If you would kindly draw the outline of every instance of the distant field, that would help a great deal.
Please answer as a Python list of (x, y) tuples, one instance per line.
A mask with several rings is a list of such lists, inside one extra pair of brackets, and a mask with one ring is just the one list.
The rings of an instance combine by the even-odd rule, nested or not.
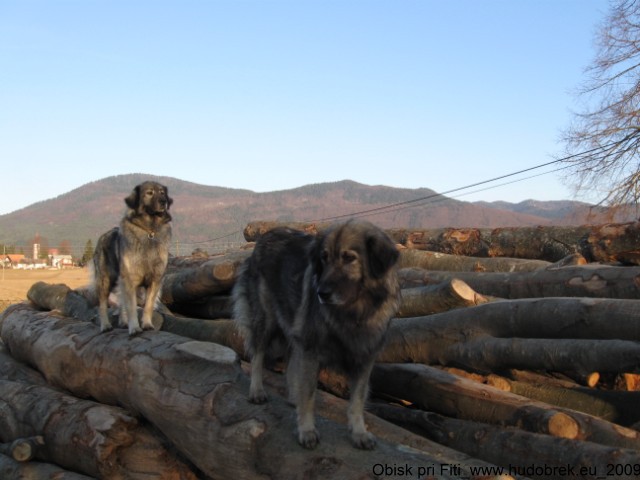
[(35, 283), (41, 281), (48, 283), (57, 284), (61, 283), (65, 284), (71, 288), (76, 288), (88, 284), (89, 280), (88, 270), (85, 268), (73, 268), (75, 269), (52, 270), (24, 270), (0, 269), (0, 312), (10, 304), (19, 302), (27, 299), (26, 295), (30, 287)]

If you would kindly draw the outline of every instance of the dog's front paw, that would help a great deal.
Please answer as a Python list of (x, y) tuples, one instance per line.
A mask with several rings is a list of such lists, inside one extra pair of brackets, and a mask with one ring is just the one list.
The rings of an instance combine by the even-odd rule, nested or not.
[(155, 328), (153, 324), (149, 323), (150, 324), (143, 323), (142, 328), (142, 329), (146, 331), (151, 330), (155, 330)]
[(315, 428), (311, 430), (299, 431), (298, 436), (298, 441), (300, 445), (307, 449), (315, 449), (319, 442), (319, 434)]
[(105, 324), (101, 324), (100, 327), (100, 332), (102, 333), (110, 331), (113, 329), (113, 326), (109, 323)]
[(375, 436), (367, 431), (363, 431), (365, 432), (352, 433), (351, 440), (354, 446), (361, 449), (366, 450), (371, 450), (375, 448), (376, 444), (376, 440)]
[(129, 326), (129, 336), (133, 336), (137, 334), (142, 332), (142, 329), (138, 326)]

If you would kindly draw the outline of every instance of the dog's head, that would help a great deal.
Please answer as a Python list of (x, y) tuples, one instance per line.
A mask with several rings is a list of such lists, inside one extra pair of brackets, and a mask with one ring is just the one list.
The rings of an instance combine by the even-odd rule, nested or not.
[(363, 293), (373, 293), (380, 288), (384, 288), (384, 278), (395, 265), (400, 254), (391, 239), (381, 230), (369, 222), (351, 220), (347, 222), (337, 225), (318, 235), (313, 254), (315, 280), (318, 298), (323, 305), (348, 305), (358, 300)]
[(126, 205), (137, 213), (142, 214), (146, 214), (152, 216), (163, 216), (168, 215), (168, 211), (174, 200), (169, 196), (167, 187), (156, 182), (147, 181), (140, 184), (135, 187), (129, 196), (125, 198)]

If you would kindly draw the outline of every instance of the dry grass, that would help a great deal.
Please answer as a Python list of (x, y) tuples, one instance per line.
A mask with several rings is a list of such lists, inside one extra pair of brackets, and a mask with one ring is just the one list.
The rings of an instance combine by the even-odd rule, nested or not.
[(8, 269), (0, 270), (0, 312), (5, 309), (8, 305), (26, 300), (29, 288), (35, 283), (41, 281), (48, 283), (57, 284), (61, 283), (65, 284), (71, 288), (77, 288), (89, 284), (89, 274), (87, 268), (75, 268), (73, 269), (51, 270), (16, 270)]

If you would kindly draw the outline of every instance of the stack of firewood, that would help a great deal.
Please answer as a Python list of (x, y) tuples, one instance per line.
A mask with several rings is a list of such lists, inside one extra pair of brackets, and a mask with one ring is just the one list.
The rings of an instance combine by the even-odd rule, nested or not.
[[(52, 471), (64, 478), (477, 478), (636, 478), (640, 475), (640, 413), (636, 407), (640, 394), (640, 230), (637, 223), (569, 228), (394, 230), (389, 232), (400, 247), (402, 305), (390, 328), (388, 340), (371, 377), (372, 395), (367, 423), (380, 442), (374, 451), (359, 451), (350, 446), (343, 398), (348, 395), (343, 377), (323, 371), (317, 409), (321, 444), (312, 452), (296, 445), (294, 409), (287, 401), (280, 365), (265, 379), (272, 395), (266, 405), (247, 403), (248, 380), (242, 339), (230, 320), (230, 294), (239, 266), (251, 252), (251, 241), (276, 224), (261, 222), (246, 226), (247, 247), (222, 254), (172, 258), (162, 292), (163, 309), (153, 318), (160, 331), (129, 337), (125, 328), (102, 334), (94, 324), (95, 308), (89, 295), (62, 285), (34, 284), (27, 302), (9, 307), (0, 319), (0, 478), (48, 478)], [(323, 225), (295, 224), (296, 228), (315, 233)]]

